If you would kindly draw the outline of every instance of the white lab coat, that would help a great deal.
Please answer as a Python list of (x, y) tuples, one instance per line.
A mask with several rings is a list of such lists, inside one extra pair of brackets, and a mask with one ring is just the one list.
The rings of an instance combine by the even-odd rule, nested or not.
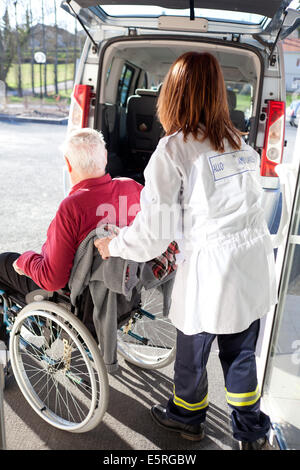
[(277, 301), (274, 256), (270, 237), (260, 202), (262, 191), (259, 181), (259, 155), (243, 141), (241, 151), (235, 151), (226, 142), (225, 152), (219, 153), (213, 150), (208, 140), (201, 142), (189, 135), (185, 143), (181, 131), (161, 139), (145, 171), (145, 186), (141, 193), (141, 209), (131, 226), (121, 229), (119, 236), (110, 242), (109, 249), (111, 255), (142, 262), (152, 259), (164, 252), (171, 241), (177, 239), (180, 251), (169, 317), (174, 325), (186, 335), (196, 334), (203, 331), (218, 334), (236, 333), (244, 330), (255, 320), (264, 316)]

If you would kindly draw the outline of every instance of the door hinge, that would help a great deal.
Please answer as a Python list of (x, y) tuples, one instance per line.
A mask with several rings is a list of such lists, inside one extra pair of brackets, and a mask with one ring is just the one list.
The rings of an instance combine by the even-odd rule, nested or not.
[(275, 54), (272, 54), (269, 58), (269, 62), (270, 66), (274, 66), (276, 65), (277, 57)]
[[(284, 22), (287, 15), (287, 9), (284, 13), (282, 21), (279, 29), (277, 33), (276, 38), (270, 50), (269, 59), (269, 63), (274, 66), (276, 63), (276, 57), (274, 54), (275, 48), (280, 37), (281, 32), (283, 28)], [(275, 60), (274, 62), (274, 58), (275, 56)], [(272, 63), (273, 62), (275, 63)]]
[(240, 34), (236, 33), (233, 33), (231, 38), (232, 42), (240, 42)]
[(128, 30), (128, 36), (137, 36), (137, 29), (133, 27), (129, 27)]

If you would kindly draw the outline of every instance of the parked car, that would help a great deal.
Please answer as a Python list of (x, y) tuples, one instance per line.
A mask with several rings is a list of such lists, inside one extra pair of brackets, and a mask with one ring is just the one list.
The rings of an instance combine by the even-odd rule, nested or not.
[(299, 120), (300, 116), (300, 100), (294, 100), (296, 101), (292, 101), (290, 105), (287, 109), (286, 116), (287, 120), (290, 124), (290, 125), (294, 127), (298, 127)]
[(266, 216), (271, 225), (279, 205), (279, 180), (275, 168), (282, 161), (285, 129), (285, 100), (284, 61), (281, 40), (297, 28), (300, 12), (287, 8), (292, 0), (274, 0), (270, 1), (252, 0), (204, 0), (191, 2), (187, 0), (145, 0), (141, 2), (126, 0), (104, 0), (98, 4), (99, 0), (67, 0), (62, 3), (62, 7), (78, 18), (88, 34), (77, 71), (69, 119), (69, 129), (88, 126), (101, 130), (107, 143), (108, 155), (108, 172), (113, 176), (130, 176), (143, 183), (143, 171), (162, 134), (162, 129), (156, 117), (156, 102), (160, 87), (170, 66), (178, 56), (187, 51), (208, 51), (215, 55), (221, 64), (227, 88), (231, 119), (238, 128), (246, 133), (245, 140), (261, 154), (261, 179), (265, 192), (265, 203)]

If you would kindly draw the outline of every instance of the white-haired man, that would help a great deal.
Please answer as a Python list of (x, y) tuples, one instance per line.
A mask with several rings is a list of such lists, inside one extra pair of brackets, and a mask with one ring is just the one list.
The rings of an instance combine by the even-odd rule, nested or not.
[(143, 186), (131, 179), (123, 178), (111, 179), (110, 175), (105, 173), (107, 158), (105, 143), (101, 134), (93, 129), (79, 129), (68, 135), (62, 147), (72, 186), (70, 193), (61, 203), (56, 214), (47, 231), (47, 239), (43, 246), (40, 254), (30, 251), (23, 253), (4, 253), (0, 255), (0, 289), (16, 292), (24, 296), (29, 292), (39, 287), (49, 291), (54, 291), (67, 286), (77, 248), (89, 233), (103, 223), (110, 223), (120, 227), (130, 225), (139, 209), (140, 193)]

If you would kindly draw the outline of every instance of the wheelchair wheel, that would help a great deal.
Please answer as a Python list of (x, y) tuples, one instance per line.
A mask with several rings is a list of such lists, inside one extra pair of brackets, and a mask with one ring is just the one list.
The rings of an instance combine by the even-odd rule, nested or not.
[(29, 303), (16, 317), (10, 336), (10, 355), (12, 370), (22, 393), (28, 402), (41, 418), (56, 428), (76, 433), (89, 431), (99, 424), (107, 408), (108, 398), (108, 381), (107, 372), (99, 348), (90, 333), (78, 318), (61, 306), (48, 301)]
[(129, 362), (144, 369), (159, 369), (168, 365), (174, 360), (176, 351), (176, 329), (172, 324), (168, 318), (163, 315), (163, 296), (159, 289), (155, 288), (141, 291), (141, 305), (130, 321), (124, 326), (118, 330), (118, 352)]

